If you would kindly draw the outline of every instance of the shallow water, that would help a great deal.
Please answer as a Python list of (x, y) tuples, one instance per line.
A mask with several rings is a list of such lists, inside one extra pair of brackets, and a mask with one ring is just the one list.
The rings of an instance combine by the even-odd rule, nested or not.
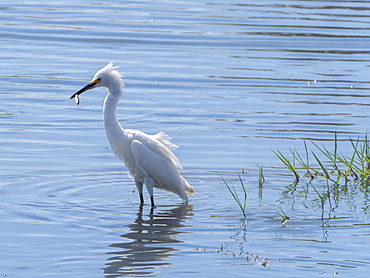
[[(347, 2), (339, 1), (249, 1), (230, 3), (226, 1), (136, 1), (107, 3), (63, 1), (2, 1), (0, 5), (0, 95), (2, 104), (0, 108), (0, 181), (1, 253), (0, 274), (9, 277), (117, 277), (125, 276), (164, 277), (212, 276), (281, 277), (333, 276), (356, 277), (366, 276), (370, 262), (369, 243), (369, 194), (367, 186), (354, 183), (340, 186), (323, 207), (311, 184), (304, 178), (294, 187), (294, 178), (282, 166), (271, 149), (287, 153), (295, 146), (303, 152), (303, 139), (309, 139), (330, 148), (336, 131), (342, 153), (351, 153), (350, 137), (364, 136), (369, 129), (368, 77), (370, 30), (368, 1)], [(171, 135), (174, 143), (182, 147), (175, 152), (184, 166), (182, 173), (197, 191), (186, 206), (178, 197), (163, 191), (154, 191), (158, 206), (153, 212), (148, 205), (140, 209), (134, 184), (123, 166), (112, 154), (102, 123), (102, 102), (106, 93), (103, 88), (82, 95), (79, 107), (68, 97), (87, 83), (97, 70), (112, 60), (119, 66), (126, 84), (124, 97), (119, 106), (118, 115), (123, 126), (152, 134), (162, 130)], [(247, 219), (243, 220), (239, 209), (225, 187), (221, 175), (231, 185), (239, 188), (239, 172), (248, 191)], [(258, 165), (263, 165), (266, 182), (258, 186)], [(312, 183), (321, 192), (325, 192), (327, 184), (320, 179)], [(281, 209), (291, 218), (282, 224)]]

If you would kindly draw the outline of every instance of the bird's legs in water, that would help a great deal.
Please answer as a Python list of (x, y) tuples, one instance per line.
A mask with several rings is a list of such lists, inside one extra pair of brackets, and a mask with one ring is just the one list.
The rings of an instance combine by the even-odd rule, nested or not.
[[(145, 185), (147, 189), (150, 196), (152, 209), (153, 208), (155, 207), (154, 202), (153, 190), (154, 186), (154, 181), (152, 178), (148, 177), (146, 177), (145, 180)], [(135, 183), (138, 190), (139, 195), (140, 199), (140, 205), (143, 205), (144, 203), (143, 190), (143, 183), (135, 179)]]
[(151, 177), (146, 176), (144, 179), (145, 185), (150, 196), (151, 201), (151, 205), (153, 209), (155, 206), (154, 201), (153, 190), (155, 182)]
[(138, 190), (139, 195), (140, 199), (140, 204), (142, 205), (144, 204), (143, 191), (143, 183), (135, 179), (135, 183)]

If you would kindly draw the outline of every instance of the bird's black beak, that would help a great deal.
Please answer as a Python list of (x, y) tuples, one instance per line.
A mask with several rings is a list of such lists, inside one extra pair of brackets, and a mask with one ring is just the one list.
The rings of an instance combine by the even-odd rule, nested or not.
[(78, 96), (84, 92), (93, 88), (97, 83), (91, 82), (89, 83), (81, 89), (72, 95), (70, 98), (71, 99), (75, 98), (77, 105), (79, 104), (79, 100)]
[(76, 97), (76, 95), (79, 95), (88, 90), (93, 88), (96, 84), (97, 83), (88, 83), (88, 84), (74, 94), (69, 98), (72, 99)]

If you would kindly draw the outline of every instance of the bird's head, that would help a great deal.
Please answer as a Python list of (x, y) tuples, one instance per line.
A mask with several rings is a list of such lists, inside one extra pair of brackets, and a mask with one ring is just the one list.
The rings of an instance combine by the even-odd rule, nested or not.
[(78, 96), (84, 92), (98, 87), (105, 87), (110, 88), (114, 86), (118, 86), (118, 87), (122, 88), (124, 85), (121, 78), (122, 75), (118, 72), (117, 67), (114, 67), (112, 62), (110, 62), (104, 67), (98, 71), (96, 73), (90, 82), (84, 87), (71, 96), (70, 99), (76, 98), (75, 99), (77, 104), (79, 104), (79, 98)]

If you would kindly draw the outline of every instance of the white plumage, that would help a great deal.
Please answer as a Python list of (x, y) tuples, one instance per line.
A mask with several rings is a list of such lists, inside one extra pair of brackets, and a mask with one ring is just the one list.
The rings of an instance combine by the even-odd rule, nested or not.
[(77, 104), (79, 104), (79, 95), (84, 92), (91, 89), (103, 86), (109, 90), (104, 102), (104, 123), (107, 136), (114, 153), (118, 158), (124, 162), (134, 180), (139, 193), (141, 205), (144, 203), (143, 192), (143, 184), (145, 184), (151, 198), (151, 204), (154, 208), (153, 187), (167, 190), (176, 194), (187, 203), (189, 194), (190, 196), (194, 191), (193, 187), (180, 175), (177, 169), (183, 169), (178, 159), (171, 150), (177, 148), (175, 144), (171, 143), (171, 138), (163, 132), (160, 132), (155, 135), (149, 135), (143, 132), (136, 130), (122, 128), (116, 117), (116, 107), (122, 95), (124, 85), (121, 76), (116, 67), (111, 63), (97, 72), (89, 84), (70, 97), (75, 99)]

